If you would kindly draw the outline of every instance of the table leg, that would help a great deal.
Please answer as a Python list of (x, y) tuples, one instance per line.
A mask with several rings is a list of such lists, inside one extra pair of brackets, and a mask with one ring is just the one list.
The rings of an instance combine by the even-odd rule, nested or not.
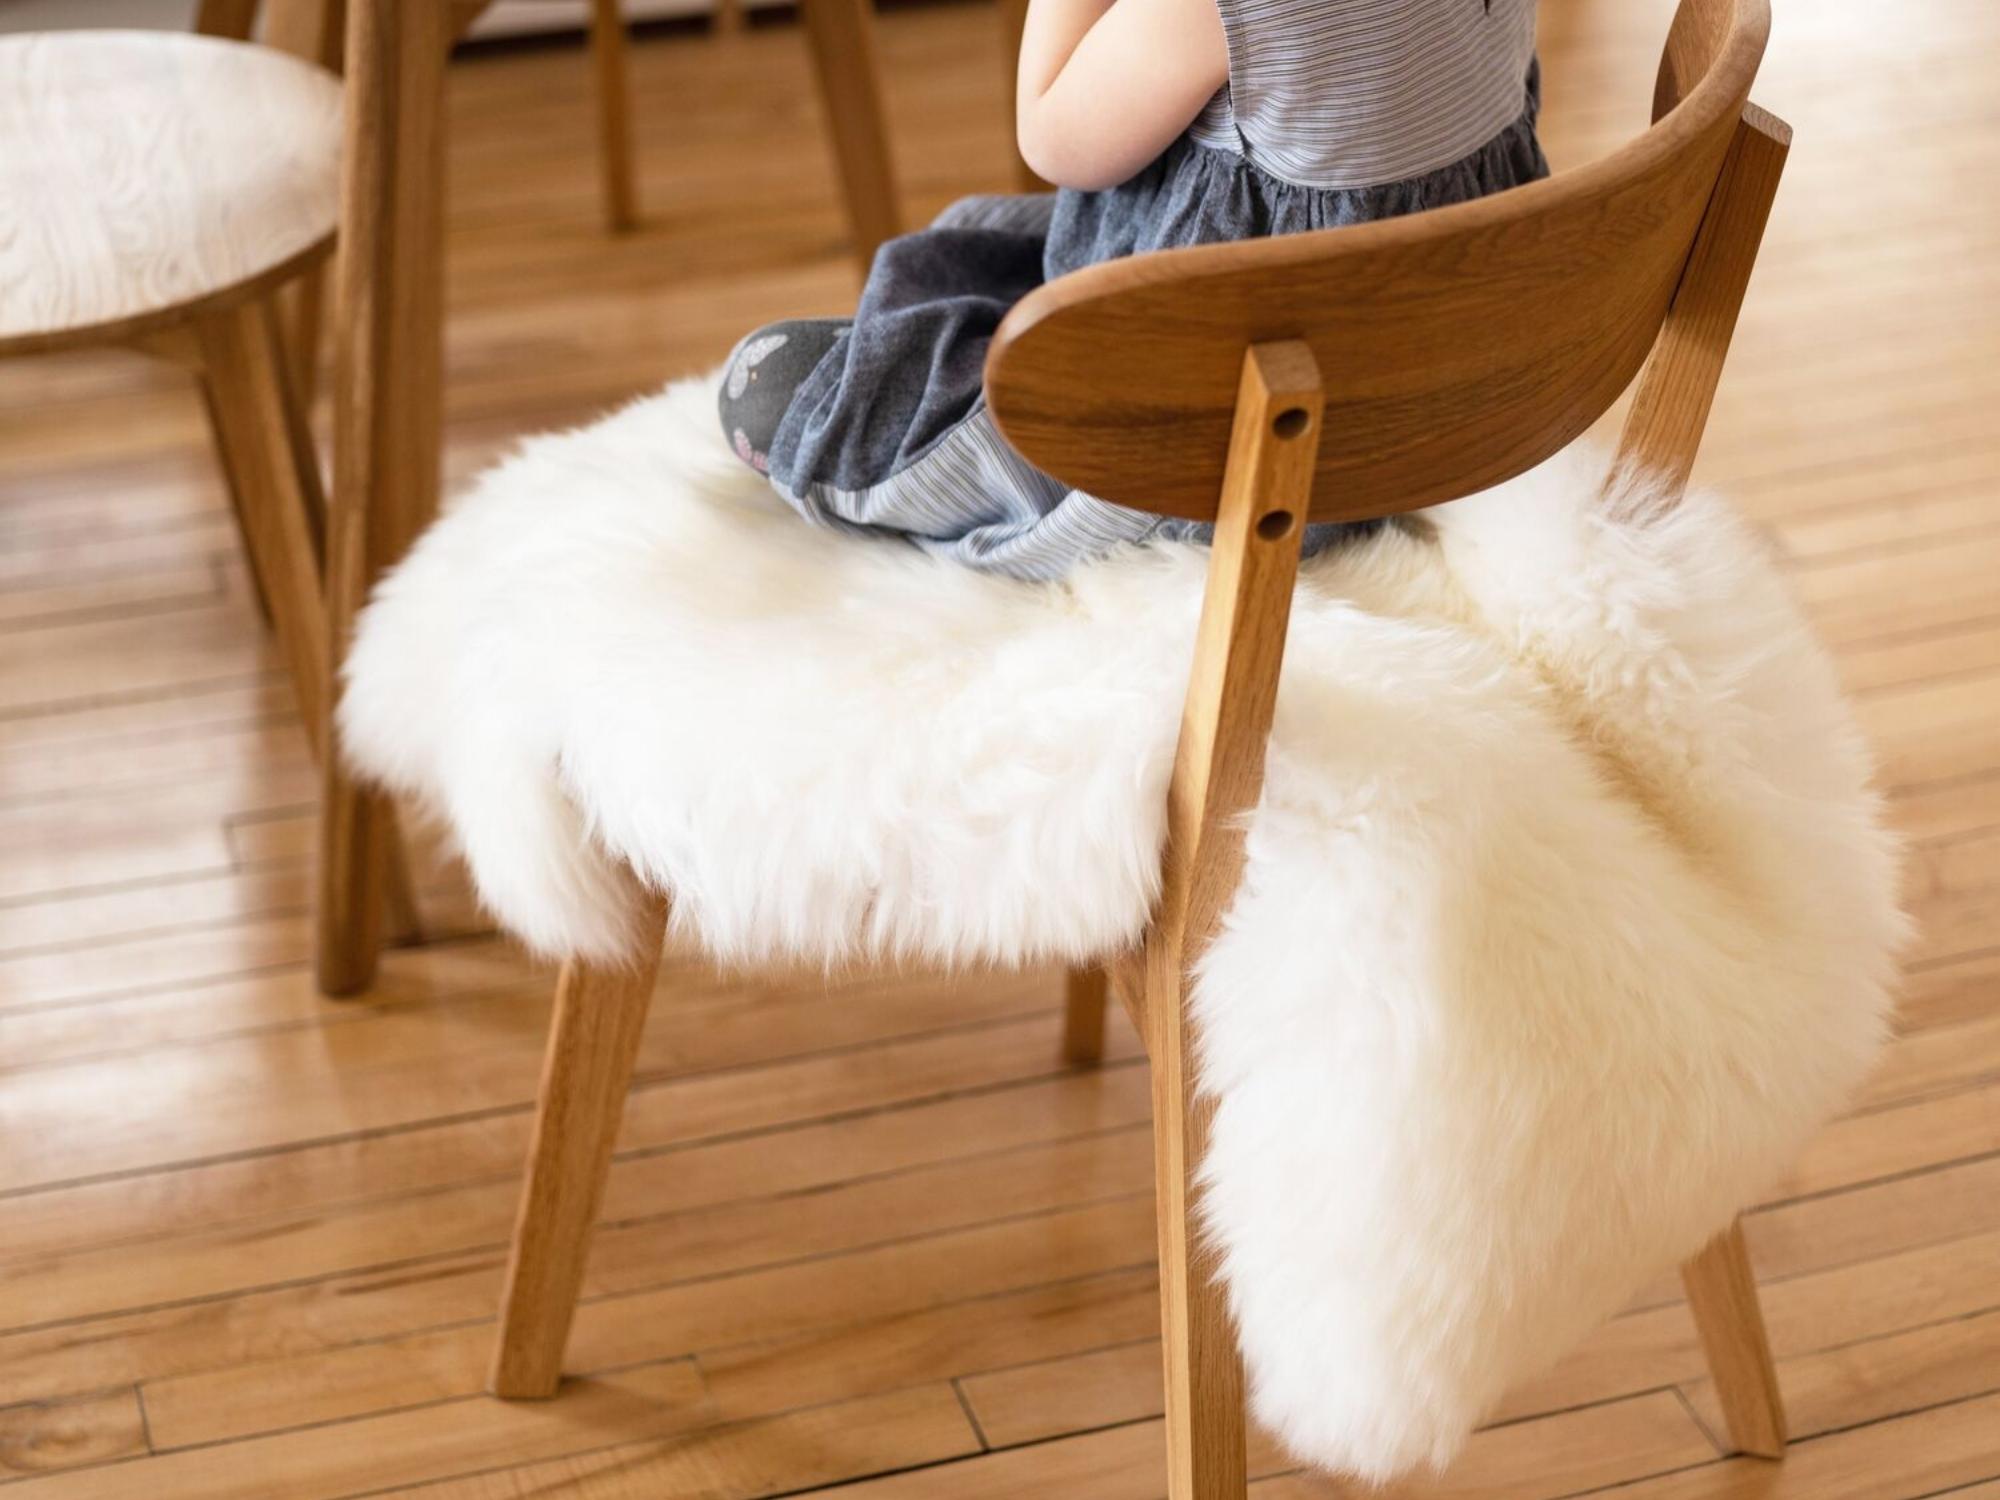
[(856, 253), (865, 274), (881, 242), (900, 233), (900, 213), (881, 94), (871, 0), (803, 0), (802, 6), (820, 92), (834, 146)]
[[(402, 553), (436, 511), (441, 469), (444, 137), (443, 92), (452, 10), (443, 0), (350, 0), (346, 52), (347, 134), (337, 278), (333, 480), (328, 535), (329, 633), (337, 661), (344, 653), (355, 615), (379, 573)], [(327, 755), (323, 794), (317, 967), (321, 989), (338, 995), (366, 988), (374, 976), (386, 901), (384, 867), (391, 810), (384, 801), (349, 780), (336, 753)]]

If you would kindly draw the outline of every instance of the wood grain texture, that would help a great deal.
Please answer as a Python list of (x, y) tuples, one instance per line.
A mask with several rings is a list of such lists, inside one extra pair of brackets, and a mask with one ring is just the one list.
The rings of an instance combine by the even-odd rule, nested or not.
[(1342, 440), (1322, 446), (1311, 517), (1321, 521), (1381, 516), (1462, 497), (1532, 467), (1589, 428), (1618, 397), (1651, 350), (1749, 94), (1770, 24), (1764, 0), (1689, 0), (1729, 25), (1714, 64), (1676, 110), (1618, 152), (1543, 181), (1440, 211), (1325, 231), (1186, 249), (1090, 267), (1037, 289), (1008, 313), (987, 355), (987, 399), (1006, 437), (1042, 468), (1095, 496), (1166, 514), (1205, 518), (1215, 513), (1240, 350), (1258, 340), (1297, 338), (1309, 343), (1326, 374), (1329, 411)]
[[(558, 1401), (498, 1404), (483, 1391), (554, 978), (491, 937), (388, 952), (367, 1001), (327, 1003), (311, 982), (316, 774), (276, 637), (262, 632), (196, 383), (186, 369), (107, 350), (0, 362), (0, 1264), (0, 1459), (22, 1458), (21, 1500), (68, 1496), (727, 1497), (863, 1485), (863, 1496), (1160, 1500), (1166, 1481), (1148, 1072), (1131, 1026), (1113, 1011), (1101, 1068), (1063, 1066), (1064, 974), (716, 972), (675, 952), (646, 1026)], [(2000, 200), (1975, 188), (2000, 173), (2000, 10), (1941, 0), (1919, 26), (1885, 27), (1868, 0), (1786, 6), (1756, 92), (1799, 128), (1697, 469), (1768, 535), (1882, 754), (1889, 820), (1912, 841), (1908, 894), (1920, 933), (1882, 1074), (1744, 1219), (1790, 1426), (1785, 1462), (1722, 1457), (1727, 1422), (1675, 1276), (1503, 1403), (1449, 1474), (1395, 1497), (1640, 1495), (1697, 1500), (1998, 1497), (2000, 1150), (2000, 669), (1988, 579), (1999, 566)], [(841, 197), (807, 106), (815, 82), (800, 28), (766, 14), (736, 37), (666, 29), (632, 48), (635, 124), (659, 218), (629, 237), (601, 233), (589, 67), (576, 47), (472, 49), (450, 67), (448, 475), (467, 477), (528, 433), (573, 423), (724, 355), (744, 330), (783, 312), (843, 314), (855, 295)], [(1004, 188), (1014, 172), (987, 6), (888, 6), (877, 26), (913, 223), (962, 193)], [(1642, 128), (1673, 0), (1541, 7), (1545, 143), (1559, 172), (1609, 153)], [(1358, 1500), (1353, 1487), (1294, 1471), (1254, 1425), (1247, 1435), (1257, 1500)]]
[(1758, 1298), (1756, 1281), (1740, 1225), (1733, 1225), (1682, 1268), (1685, 1290), (1710, 1366), (1713, 1383), (1730, 1438), (1738, 1451), (1766, 1458), (1782, 1458), (1787, 1440), (1786, 1419), (1775, 1364)]
[(802, 0), (801, 13), (812, 52), (817, 84), (846, 202), (854, 257), (865, 274), (879, 244), (901, 232), (902, 216), (891, 149), (882, 102), (881, 74), (871, 0)]
[(1618, 448), (1620, 463), (1645, 471), (1665, 494), (1678, 496), (1691, 475), (1790, 146), (1791, 128), (1767, 112), (1748, 104), (1737, 127), (1680, 283), (1633, 397)]
[[(448, 9), (440, 5), (399, 6), (384, 0), (353, 0), (348, 15), (345, 164), (341, 197), (341, 248), (337, 267), (335, 407), (327, 572), (328, 632), (333, 661), (343, 658), (355, 616), (380, 573), (403, 553), (436, 511), (441, 475), (443, 352), (443, 70), (450, 41)], [(325, 760), (321, 807), (318, 975), (328, 994), (350, 994), (365, 989), (375, 973), (390, 885), (393, 812), (382, 798), (354, 784), (337, 754)]]
[(287, 278), (327, 251), (335, 222), (341, 91), (325, 72), (270, 50), (215, 38), (154, 33), (44, 33), (0, 38), (0, 353), (52, 349), (140, 334), (195, 310), (236, 304)]
[(571, 961), (559, 982), (529, 1154), (529, 1165), (503, 1292), (501, 1323), (490, 1379), (493, 1393), (508, 1398), (547, 1397), (555, 1393), (589, 1247), (651, 1000), (667, 916), (666, 903), (634, 895), (648, 913), (635, 936), (635, 951), (629, 963), (599, 964)]
[(599, 139), (599, 162), (606, 221), (613, 233), (628, 230), (636, 224), (639, 212), (632, 130), (627, 33), (620, 0), (591, 0), (591, 45)]
[(1211, 1106), (1196, 1091), (1193, 1027), (1187, 1010), (1196, 966), (1216, 930), (1243, 870), (1241, 817), (1258, 802), (1325, 397), (1310, 348), (1296, 343), (1253, 345), (1243, 357), (1229, 456), (1168, 802), (1162, 891), (1146, 941), (1146, 1005), (1153, 1084), (1169, 1500), (1225, 1500), (1245, 1494), (1246, 1475), (1243, 1371), (1224, 1297), (1202, 1248), (1195, 1195)]
[(316, 456), (293, 398), (275, 317), (267, 301), (205, 314), (192, 325), (218, 447), (239, 502), (239, 518), (298, 696), (301, 717), (314, 750), (323, 757), (327, 743), (332, 662), (322, 584), (321, 543), (315, 529), (324, 510)]
[(252, 34), (259, 8), (258, 0), (199, 0), (195, 10), (192, 28), (200, 34), (246, 41)]
[(1102, 1060), (1108, 997), (1108, 972), (1100, 967), (1071, 969), (1066, 976), (1063, 1056), (1072, 1064), (1091, 1064)]

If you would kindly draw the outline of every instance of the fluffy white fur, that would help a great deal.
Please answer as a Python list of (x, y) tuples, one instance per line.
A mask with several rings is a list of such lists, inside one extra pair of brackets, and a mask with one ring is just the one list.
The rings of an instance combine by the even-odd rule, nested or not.
[[(1262, 1418), (1309, 1461), (1378, 1478), (1450, 1457), (1482, 1412), (1750, 1203), (1866, 1069), (1879, 1044), (1899, 927), (1892, 855), (1866, 788), (1866, 758), (1824, 660), (1752, 536), (1709, 495), (1658, 519), (1635, 488), (1605, 504), (1602, 458), (1583, 451), (1302, 570), (1262, 806), (1250, 822), (1246, 883), (1198, 977), (1203, 1084), (1218, 1097), (1205, 1198)], [(1051, 588), (970, 575), (899, 545), (808, 530), (720, 442), (709, 383), (694, 381), (578, 432), (535, 440), (461, 499), (381, 589), (358, 631), (341, 725), (348, 752), (368, 772), (443, 809), (494, 912), (540, 950), (609, 956), (626, 941), (610, 861), (627, 860), (675, 898), (675, 922), (725, 959), (879, 956), (965, 963), (1091, 960), (1135, 941), (1156, 891), (1163, 799), (1206, 559), (1191, 547), (1130, 550)]]

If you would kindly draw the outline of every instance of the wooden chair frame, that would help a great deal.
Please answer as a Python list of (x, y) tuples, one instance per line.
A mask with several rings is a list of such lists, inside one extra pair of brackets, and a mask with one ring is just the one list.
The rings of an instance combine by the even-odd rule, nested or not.
[[(1193, 667), (1170, 790), (1164, 889), (1141, 953), (1113, 976), (1079, 972), (1069, 982), (1064, 1048), (1072, 1062), (1100, 1056), (1107, 988), (1126, 1005), (1151, 1057), (1170, 1482), (1172, 1500), (1238, 1500), (1247, 1484), (1242, 1368), (1222, 1291), (1214, 1284), (1195, 1238), (1195, 1172), (1204, 1151), (1209, 1113), (1193, 1088), (1188, 977), (1214, 934), (1243, 870), (1242, 813), (1257, 803), (1325, 398), (1313, 352), (1297, 341), (1255, 343), (1246, 352)], [(588, 1245), (655, 979), (668, 902), (634, 883), (630, 898), (647, 912), (638, 956), (628, 967), (571, 963), (560, 980), (524, 1196), (507, 1277), (491, 1389), (506, 1398), (554, 1394)], [(1621, 456), (1686, 485), (1789, 142), (1786, 127), (1753, 106), (1745, 110), (1698, 238), (1641, 381), (1621, 440)], [(1782, 1401), (1741, 1228), (1734, 1225), (1682, 1268), (1686, 1291), (1735, 1445), (1745, 1453), (1781, 1457), (1786, 1438)]]
[[(1189, 980), (1232, 898), (1244, 868), (1243, 815), (1258, 803), (1303, 529), (1308, 518), (1344, 513), (1314, 491), (1328, 394), (1313, 348), (1299, 337), (1250, 338), (1242, 353), (1204, 600), (1170, 787), (1162, 892), (1142, 948), (1104, 973), (1073, 973), (1068, 984), (1064, 1053), (1079, 1064), (1100, 1056), (1107, 990), (1119, 995), (1151, 1059), (1169, 1483), (1171, 1500), (1242, 1500), (1247, 1484), (1243, 1368), (1225, 1302), (1197, 1241), (1196, 1172), (1206, 1146), (1209, 1111), (1194, 1087)], [(505, 1397), (546, 1397), (555, 1391), (586, 1252), (655, 980), (669, 902), (631, 878), (628, 899), (647, 914), (630, 964), (571, 963), (562, 974), (492, 1373), (492, 1390)], [(1652, 471), (1668, 504), (1686, 487), (1790, 142), (1783, 122), (1743, 103), (1691, 245), (1653, 329), (1619, 448), (1620, 461)], [(1682, 1268), (1686, 1293), (1736, 1448), (1776, 1459), (1787, 1441), (1782, 1401), (1740, 1224), (1731, 1226)], [(1711, 31), (1695, 48), (1679, 21), (1663, 70), (1657, 115), (1679, 102), (1687, 58), (1714, 49), (1718, 6), (1735, 4), (1731, 33), (1761, 0), (1693, 0), (1683, 8)], [(1163, 271), (1123, 268), (1102, 279), (1115, 290), (1159, 283)], [(1017, 329), (1003, 328), (988, 375), (1001, 371)], [(1753, 35), (1734, 64), (1753, 73), (1762, 35)], [(1016, 310), (1023, 330), (1048, 310)]]

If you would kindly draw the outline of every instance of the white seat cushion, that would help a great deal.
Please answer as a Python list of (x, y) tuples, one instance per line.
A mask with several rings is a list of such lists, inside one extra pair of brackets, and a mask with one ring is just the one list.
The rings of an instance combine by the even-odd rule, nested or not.
[[(1824, 661), (1755, 541), (1712, 496), (1651, 522), (1602, 501), (1603, 459), (1584, 452), (1303, 568), (1262, 804), (1250, 823), (1246, 882), (1201, 970), (1195, 1002), (1204, 1085), (1218, 1096), (1205, 1199), (1243, 1339), (1257, 1412), (1309, 1460), (1378, 1476), (1448, 1457), (1483, 1411), (1751, 1202), (1863, 1072), (1879, 1043), (1900, 917), (1860, 745)], [(625, 940), (608, 861), (625, 859), (673, 897), (679, 927), (727, 958), (907, 956), (968, 963), (1090, 959), (1138, 940), (1155, 890), (1165, 788), (1206, 561), (1194, 547), (1132, 550), (1045, 587), (963, 573), (901, 544), (809, 530), (722, 446), (708, 384), (691, 382), (583, 431), (535, 441), (462, 498), (385, 585), (361, 623), (342, 720), (347, 747), (367, 771), (442, 808), (498, 916), (544, 951), (611, 955)]]

